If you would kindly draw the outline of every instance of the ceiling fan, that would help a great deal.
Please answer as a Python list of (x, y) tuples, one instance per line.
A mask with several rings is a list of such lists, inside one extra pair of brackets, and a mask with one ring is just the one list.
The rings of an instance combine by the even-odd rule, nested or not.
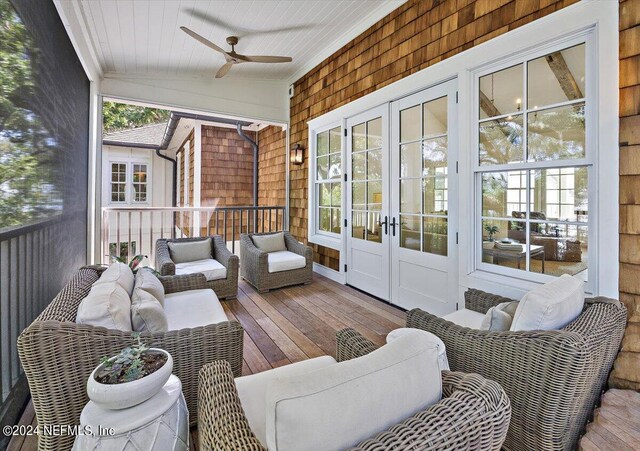
[(195, 32), (184, 26), (179, 27), (187, 34), (210, 48), (223, 54), (227, 62), (217, 71), (215, 78), (222, 78), (227, 74), (233, 65), (247, 62), (264, 63), (277, 63), (292, 62), (292, 57), (276, 56), (250, 56), (239, 54), (235, 52), (235, 46), (238, 42), (238, 37), (234, 36), (230, 36), (226, 38), (227, 44), (231, 46), (231, 51), (228, 52)]

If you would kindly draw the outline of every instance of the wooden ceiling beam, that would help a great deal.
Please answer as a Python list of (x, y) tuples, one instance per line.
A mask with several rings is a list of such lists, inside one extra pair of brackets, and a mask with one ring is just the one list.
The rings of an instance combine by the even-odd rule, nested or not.
[(563, 91), (569, 100), (581, 99), (584, 96), (580, 89), (561, 52), (557, 51), (545, 57), (548, 64), (558, 81)]
[(501, 114), (500, 112), (489, 98), (480, 90), (479, 92), (480, 102), (480, 108), (486, 113), (488, 117), (500, 116)]

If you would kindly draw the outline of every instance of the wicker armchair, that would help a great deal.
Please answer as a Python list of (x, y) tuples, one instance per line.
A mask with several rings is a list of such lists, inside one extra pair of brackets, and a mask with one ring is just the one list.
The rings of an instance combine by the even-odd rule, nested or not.
[[(22, 365), (27, 376), (38, 425), (78, 425), (81, 411), (87, 402), (86, 383), (91, 372), (99, 363), (103, 356), (113, 355), (132, 343), (131, 333), (75, 323), (79, 303), (87, 296), (93, 283), (98, 280), (104, 268), (84, 267), (79, 270), (72, 279), (33, 323), (22, 332), (18, 339), (17, 346)], [(231, 321), (190, 329), (175, 330), (164, 333), (145, 333), (141, 335), (143, 340), (169, 352), (174, 360), (173, 372), (180, 378), (190, 414), (190, 423), (195, 424), (197, 420), (197, 379), (200, 368), (207, 363), (225, 359), (233, 375), (241, 376), (243, 356), (243, 328), (239, 323)], [(167, 293), (206, 288), (206, 280), (202, 274), (160, 278)], [(40, 433), (37, 447), (41, 450), (71, 450), (75, 437), (70, 435), (55, 436)]]
[[(503, 389), (496, 383), (478, 375), (443, 371), (443, 397), (440, 402), (367, 440), (360, 443), (352, 450), (373, 451), (414, 449), (443, 450), (499, 450), (506, 436), (510, 418), (510, 402)], [(235, 387), (234, 376), (227, 362), (217, 362), (204, 366), (200, 372), (199, 395), (199, 422), (198, 433), (201, 450), (265, 450), (252, 431), (245, 416)], [(345, 329), (337, 333), (337, 360), (342, 361), (366, 355), (377, 347), (353, 329)]]
[[(238, 281), (238, 257), (230, 252), (221, 236), (213, 235), (212, 237), (212, 257), (225, 267), (227, 271), (227, 277), (223, 279), (208, 281), (207, 286), (213, 290), (219, 299), (233, 299), (237, 297)], [(175, 264), (171, 259), (168, 244), (170, 242), (178, 242), (197, 241), (205, 239), (207, 237), (196, 237), (198, 238), (162, 239), (156, 240), (156, 269), (161, 275), (166, 276), (175, 275)]]
[(247, 281), (257, 289), (260, 293), (268, 292), (269, 290), (299, 284), (309, 284), (312, 282), (313, 264), (313, 251), (310, 247), (300, 243), (291, 236), (288, 232), (284, 232), (285, 245), (289, 251), (305, 257), (306, 261), (305, 267), (293, 270), (270, 273), (268, 270), (268, 253), (262, 251), (255, 246), (251, 237), (258, 235), (267, 235), (269, 234), (242, 234), (240, 240), (240, 253), (242, 260), (241, 269), (241, 277)]
[[(501, 384), (511, 400), (513, 409), (511, 423), (504, 447), (509, 450), (567, 450), (575, 448), (578, 440), (605, 384), (620, 345), (626, 322), (626, 309), (619, 301), (603, 298), (587, 299), (584, 310), (578, 318), (561, 330), (498, 332), (469, 329), (417, 309), (410, 311), (407, 316), (407, 326), (432, 332), (444, 341), (450, 366), (453, 371), (478, 373)], [(482, 313), (494, 306), (509, 299), (472, 289), (465, 292), (466, 308)]]

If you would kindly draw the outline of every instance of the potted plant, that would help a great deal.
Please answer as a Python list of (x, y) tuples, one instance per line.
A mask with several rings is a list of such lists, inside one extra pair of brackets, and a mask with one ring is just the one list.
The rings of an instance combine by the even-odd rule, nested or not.
[(165, 384), (171, 375), (173, 367), (172, 355), (161, 349), (149, 347), (141, 341), (139, 332), (132, 335), (136, 341), (133, 345), (124, 349), (116, 356), (103, 358), (100, 364), (90, 375), (87, 385), (87, 392), (90, 399), (94, 402), (107, 409), (124, 409), (142, 403), (157, 393)]
[[(141, 254), (134, 256), (128, 264), (134, 274), (136, 274), (138, 270), (143, 268), (148, 270), (152, 272), (155, 276), (160, 276), (160, 273), (151, 268), (148, 256)], [(118, 262), (122, 263), (127, 264), (126, 259), (120, 257), (112, 254), (111, 258), (113, 262)]]
[(499, 228), (495, 225), (491, 225), (487, 224), (484, 228), (488, 234), (488, 240), (484, 241), (483, 242), (483, 248), (485, 249), (489, 249), (494, 248), (495, 244), (493, 236), (499, 232)]

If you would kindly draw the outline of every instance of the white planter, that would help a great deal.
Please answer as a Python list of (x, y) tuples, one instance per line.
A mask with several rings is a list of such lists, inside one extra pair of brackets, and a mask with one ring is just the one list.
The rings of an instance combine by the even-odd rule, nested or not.
[(161, 352), (167, 355), (167, 360), (163, 366), (155, 372), (140, 379), (134, 381), (118, 384), (102, 384), (95, 380), (95, 373), (102, 367), (102, 363), (90, 374), (87, 384), (87, 394), (92, 401), (107, 409), (124, 409), (141, 403), (147, 400), (157, 393), (165, 384), (171, 375), (173, 368), (173, 361), (171, 355), (167, 352), (161, 349), (155, 348), (150, 348), (149, 351)]
[(482, 246), (483, 244), (483, 249), (493, 249), (495, 246), (495, 241), (483, 241)]

